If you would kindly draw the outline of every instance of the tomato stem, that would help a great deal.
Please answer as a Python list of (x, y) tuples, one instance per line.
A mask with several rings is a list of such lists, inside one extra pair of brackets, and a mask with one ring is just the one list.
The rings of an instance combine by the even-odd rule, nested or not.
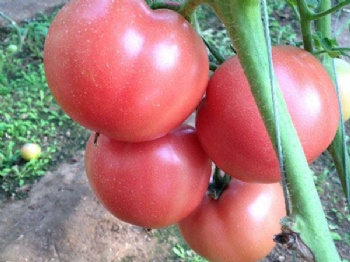
[(212, 2), (212, 0), (187, 0), (181, 7), (179, 11), (179, 12), (183, 17), (189, 21), (191, 21), (192, 14), (193, 14), (196, 8), (200, 5), (204, 4), (208, 4)]
[[(319, 9), (318, 11), (322, 13), (326, 12), (325, 15), (319, 16), (315, 22), (315, 24), (317, 32), (321, 33), (322, 37), (325, 37), (330, 38), (331, 36), (331, 15), (326, 11), (331, 9), (331, 1), (327, 0), (321, 0), (320, 3)], [(314, 18), (318, 16), (314, 14), (309, 18), (312, 19), (316, 19)]]
[[(332, 48), (332, 51), (334, 51), (342, 53), (342, 52), (346, 52), (350, 51), (350, 48), (348, 47), (336, 47)], [(328, 50), (321, 50), (319, 51), (315, 51), (313, 54), (313, 55), (318, 56), (322, 54), (324, 54), (328, 52)]]
[(215, 200), (219, 199), (219, 198), (227, 187), (232, 177), (227, 174), (222, 174), (222, 172), (219, 167), (216, 166), (215, 169), (213, 176), (212, 182), (209, 184), (208, 191), (208, 196)]
[[(345, 1), (341, 2), (336, 5), (332, 7), (330, 5), (330, 1), (326, 0), (327, 1), (321, 1), (320, 4), (320, 8), (317, 13), (312, 14), (310, 18), (313, 20), (317, 20), (335, 12), (350, 4), (350, 0)], [(328, 6), (327, 7), (327, 8), (324, 7)]]
[(313, 51), (313, 40), (311, 23), (312, 17), (312, 12), (309, 8), (306, 1), (304, 0), (297, 0), (297, 4), (300, 16), (300, 22), (302, 35), (303, 39), (304, 49), (312, 53)]
[(220, 54), (218, 50), (213, 47), (214, 46), (210, 44), (206, 39), (202, 37), (203, 41), (207, 47), (210, 52), (220, 65), (221, 64), (226, 60), (221, 54)]

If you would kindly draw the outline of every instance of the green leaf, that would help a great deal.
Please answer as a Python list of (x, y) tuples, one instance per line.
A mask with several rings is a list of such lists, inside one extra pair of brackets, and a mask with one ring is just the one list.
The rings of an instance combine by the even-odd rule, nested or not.
[(332, 237), (334, 241), (341, 241), (342, 239), (342, 237), (336, 232), (331, 232)]
[(173, 247), (173, 251), (175, 255), (176, 255), (180, 258), (184, 258), (182, 259), (186, 258), (185, 250), (184, 250), (182, 246), (178, 245), (177, 245)]
[(338, 47), (339, 47), (336, 38), (323, 37), (323, 35), (319, 33), (317, 33), (313, 35), (313, 39), (317, 48), (317, 49), (324, 50), (329, 56), (333, 58), (338, 56), (341, 55), (341, 51), (337, 50), (333, 50)]
[(22, 179), (19, 180), (19, 185), (20, 187), (24, 185), (25, 183), (26, 182)]

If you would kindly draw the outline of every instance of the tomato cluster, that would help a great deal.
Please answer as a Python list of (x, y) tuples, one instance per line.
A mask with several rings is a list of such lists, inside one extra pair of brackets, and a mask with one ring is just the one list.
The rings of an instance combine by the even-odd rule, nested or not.
[(51, 26), (45, 43), (44, 56), (44, 64), (48, 84), (57, 102), (68, 115), (79, 124), (94, 131), (87, 143), (85, 159), (87, 175), (92, 188), (103, 205), (113, 214), (124, 221), (148, 228), (166, 227), (179, 221), (188, 215), (198, 205), (206, 191), (210, 179), (212, 162), (200, 146), (194, 127), (180, 125), (192, 114), (204, 95), (209, 75), (209, 66), (207, 50), (202, 40), (188, 22), (179, 14), (170, 10), (151, 10), (143, 0), (73, 0), (61, 9)]
[[(267, 255), (274, 246), (273, 235), (280, 232), (280, 219), (286, 214), (276, 155), (238, 59), (235, 55), (222, 64), (209, 79), (209, 65), (206, 47), (191, 25), (180, 15), (170, 10), (151, 10), (143, 0), (71, 0), (58, 14), (51, 26), (45, 43), (44, 62), (48, 84), (57, 102), (68, 115), (79, 124), (93, 131), (86, 147), (85, 161), (88, 180), (99, 201), (114, 215), (124, 221), (147, 228), (161, 228), (177, 223), (184, 238), (196, 252), (212, 261), (255, 261)], [(307, 52), (295, 47), (274, 47), (273, 54), (275, 72), (293, 121), (307, 157), (310, 162), (319, 156), (331, 142), (337, 129), (339, 114), (336, 95), (332, 81), (319, 61)], [(212, 162), (232, 178), (217, 200), (206, 194), (212, 171)], [(197, 107), (196, 128), (183, 124)]]

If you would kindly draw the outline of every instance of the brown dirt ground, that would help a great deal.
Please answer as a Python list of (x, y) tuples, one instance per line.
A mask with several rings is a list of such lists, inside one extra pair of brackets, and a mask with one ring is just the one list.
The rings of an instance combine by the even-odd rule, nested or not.
[(2, 203), (0, 207), (0, 261), (11, 261), (15, 262), (26, 261), (151, 261), (165, 261), (168, 252), (156, 252), (159, 247), (155, 247), (157, 240), (141, 228), (124, 223), (113, 217), (100, 205), (90, 190), (85, 174), (83, 159), (83, 152), (78, 152), (74, 159), (57, 167), (54, 171), (48, 173), (32, 188), (28, 198), (24, 200)]
[[(175, 229), (165, 230), (155, 230), (150, 233), (141, 228), (127, 224), (111, 216), (96, 199), (91, 191), (85, 175), (83, 152), (77, 152), (75, 156), (46, 174), (41, 180), (32, 187), (23, 187), (23, 191), (30, 190), (29, 195), (26, 199), (17, 201), (9, 201), (0, 203), (0, 262), (49, 261), (74, 261), (78, 262), (93, 261), (107, 262), (111, 261), (176, 261), (173, 257), (171, 249), (179, 240), (174, 233)], [(43, 11), (67, 0), (26, 0), (24, 5), (23, 0), (0, 0), (0, 10), (8, 14), (17, 21), (33, 16), (39, 10)], [(290, 253), (278, 246), (264, 262), (292, 261)], [(341, 244), (340, 250), (344, 258), (350, 259), (350, 247)], [(349, 46), (349, 36), (342, 37), (342, 43)], [(323, 168), (322, 163), (315, 166), (320, 172)], [(331, 194), (334, 187), (327, 189)], [(349, 233), (349, 228), (344, 229)], [(337, 186), (336, 191), (341, 190)]]
[[(44, 12), (49, 9), (58, 6), (62, 5), (68, 2), (68, 0), (0, 0), (0, 12), (2, 12), (8, 16), (12, 19), (17, 22), (22, 21), (28, 18), (34, 17), (38, 12)], [(0, 18), (0, 25), (6, 25), (8, 22)]]

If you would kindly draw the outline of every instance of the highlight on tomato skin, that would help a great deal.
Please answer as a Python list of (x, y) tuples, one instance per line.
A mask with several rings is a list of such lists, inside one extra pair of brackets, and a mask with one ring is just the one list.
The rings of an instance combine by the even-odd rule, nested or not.
[(281, 232), (280, 220), (286, 215), (282, 186), (278, 183), (270, 184), (262, 184), (246, 183), (232, 178), (228, 186), (217, 200), (215, 200), (206, 195), (198, 207), (188, 216), (177, 224), (182, 236), (189, 246), (197, 253), (209, 261), (222, 262), (255, 262), (267, 256), (273, 249), (275, 245), (274, 236)]
[(138, 142), (152, 140), (165, 135), (181, 125), (193, 112), (203, 97), (209, 76), (209, 62), (206, 47), (201, 38), (191, 26), (180, 14), (168, 9), (151, 10), (144, 0), (71, 0), (60, 10), (49, 29), (44, 48), (44, 66), (48, 85), (55, 99), (67, 115), (82, 126), (121, 141)]
[(87, 144), (85, 156), (86, 172), (91, 187), (98, 199), (109, 212), (118, 218), (128, 223), (147, 228), (162, 228), (176, 223), (194, 210), (205, 194), (210, 178), (212, 165), (210, 160), (201, 148), (194, 128), (187, 125), (183, 125), (171, 133), (161, 138), (152, 141), (137, 143), (131, 143), (114, 140), (101, 134), (97, 137), (93, 132)]
[[(251, 92), (247, 79), (237, 57), (235, 56), (222, 63), (214, 73), (209, 81), (205, 97), (198, 109), (196, 119), (196, 126), (199, 139), (205, 151), (217, 166), (233, 177), (243, 181), (257, 183), (274, 183), (281, 180), (278, 162), (276, 155), (263, 121)], [(293, 46), (275, 46), (272, 50), (274, 68), (278, 82), (286, 102), (288, 109), (304, 150), (307, 159), (309, 163), (315, 160), (331, 143), (335, 135), (339, 121), (339, 110), (338, 101), (334, 85), (328, 73), (321, 63), (312, 55), (304, 50)]]

